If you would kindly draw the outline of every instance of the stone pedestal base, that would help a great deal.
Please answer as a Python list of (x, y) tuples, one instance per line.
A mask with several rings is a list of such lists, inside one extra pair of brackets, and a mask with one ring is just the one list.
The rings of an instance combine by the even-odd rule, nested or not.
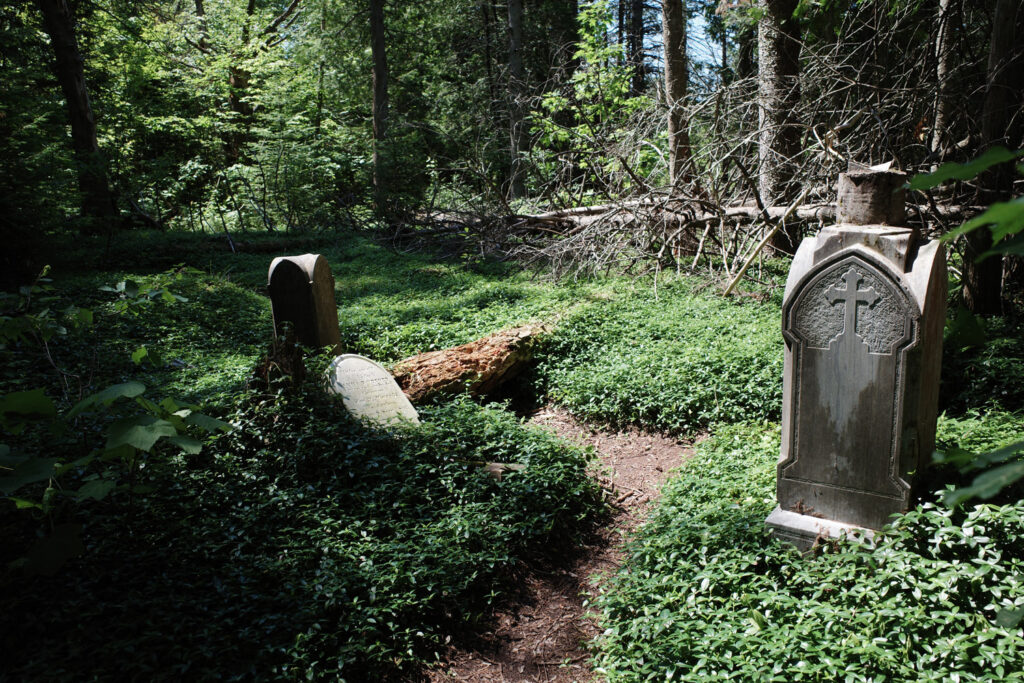
[(870, 539), (873, 535), (873, 530), (844, 523), (783, 510), (777, 506), (765, 521), (766, 525), (778, 539), (792, 544), (802, 551), (808, 551), (819, 538), (838, 538), (842, 533), (857, 532)]

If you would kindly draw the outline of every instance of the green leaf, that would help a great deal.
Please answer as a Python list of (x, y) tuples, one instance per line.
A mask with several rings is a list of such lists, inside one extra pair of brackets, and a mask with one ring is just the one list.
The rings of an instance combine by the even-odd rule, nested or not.
[(95, 479), (84, 484), (77, 492), (78, 499), (83, 499), (90, 498), (98, 501), (106, 497), (116, 486), (116, 482), (108, 479)]
[(131, 359), (135, 365), (140, 365), (142, 361), (146, 357), (148, 352), (145, 346), (139, 348), (131, 354)]
[(997, 625), (1008, 629), (1016, 628), (1019, 623), (1024, 619), (1024, 607), (1012, 609), (1003, 609), (998, 612), (996, 618)]
[(40, 574), (46, 576), (53, 576), (70, 559), (84, 553), (85, 549), (81, 539), (81, 524), (63, 524), (55, 527), (51, 536), (38, 540), (29, 551), (27, 558), (26, 568), (30, 574)]
[(168, 438), (168, 441), (176, 445), (185, 453), (191, 455), (195, 455), (201, 452), (203, 445), (200, 441), (190, 436), (184, 435), (176, 435)]
[(942, 236), (943, 241), (950, 241), (961, 235), (986, 225), (995, 225), (992, 230), (993, 242), (997, 243), (1006, 236), (1016, 234), (1024, 229), (1024, 196), (1007, 202), (1001, 202), (991, 205), (986, 211), (966, 222), (956, 229)]
[(915, 175), (905, 186), (909, 190), (923, 190), (935, 187), (949, 180), (967, 180), (975, 177), (992, 166), (1013, 160), (1024, 155), (1024, 150), (1012, 152), (1003, 147), (998, 146), (989, 149), (981, 156), (965, 164), (953, 163), (944, 164), (932, 173)]
[(12, 497), (8, 499), (15, 503), (16, 509), (42, 509), (42, 504), (38, 502), (25, 499)]
[(92, 326), (94, 319), (94, 315), (92, 309), (78, 308), (75, 314), (78, 326)]
[(229, 423), (197, 412), (193, 412), (184, 419), (186, 424), (199, 427), (208, 432), (213, 432), (219, 430), (226, 433), (231, 431), (232, 427)]
[(1020, 256), (1024, 256), (1024, 234), (1005, 240), (1001, 242), (991, 250), (982, 254), (976, 261), (980, 261), (992, 255), (1000, 254)]
[(101, 391), (87, 397), (74, 406), (68, 413), (66, 417), (70, 418), (74, 417), (97, 403), (102, 403), (108, 405), (118, 398), (134, 398), (144, 393), (146, 389), (145, 385), (135, 381), (130, 381), (124, 383), (113, 385), (106, 388)]
[(162, 437), (168, 437), (177, 435), (177, 429), (169, 422), (146, 415), (117, 420), (107, 430), (108, 439), (106, 447), (109, 450), (128, 445), (139, 450), (149, 452), (157, 441)]
[(962, 304), (958, 308), (955, 316), (948, 325), (944, 343), (962, 349), (974, 346), (981, 346), (987, 341), (984, 326), (978, 318)]
[(1019, 460), (982, 473), (974, 479), (971, 485), (946, 492), (943, 497), (943, 501), (950, 507), (954, 507), (974, 497), (985, 499), (991, 498), (1005, 488), (1024, 477), (1024, 460)]
[(52, 401), (44, 395), (42, 388), (28, 391), (10, 393), (0, 398), (0, 425), (13, 433), (20, 433), (24, 427), (24, 420), (9, 420), (7, 415), (16, 415), (25, 418), (53, 418), (56, 414), (56, 408)]
[(48, 479), (54, 474), (54, 466), (58, 458), (45, 458), (29, 457), (16, 466), (9, 475), (0, 478), (0, 492), (9, 496), (24, 485)]

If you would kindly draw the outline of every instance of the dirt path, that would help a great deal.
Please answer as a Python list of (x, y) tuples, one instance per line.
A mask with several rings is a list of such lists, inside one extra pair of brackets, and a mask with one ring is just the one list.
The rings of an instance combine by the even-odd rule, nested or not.
[(544, 407), (530, 418), (530, 423), (540, 425), (567, 440), (595, 447), (600, 462), (595, 475), (610, 492), (609, 496), (616, 509), (614, 516), (589, 539), (575, 558), (549, 570), (534, 568), (524, 579), (515, 600), (496, 614), (486, 632), (480, 634), (474, 643), (451, 648), (444, 663), (429, 673), (430, 683), (470, 682), (475, 683), (575, 683), (594, 680), (586, 644), (598, 634), (596, 623), (588, 615), (584, 594), (595, 591), (594, 575), (606, 574), (619, 567), (624, 539), (638, 525), (667, 475), (693, 453), (690, 445), (670, 438), (633, 429), (620, 432), (603, 431), (583, 424), (558, 408)]

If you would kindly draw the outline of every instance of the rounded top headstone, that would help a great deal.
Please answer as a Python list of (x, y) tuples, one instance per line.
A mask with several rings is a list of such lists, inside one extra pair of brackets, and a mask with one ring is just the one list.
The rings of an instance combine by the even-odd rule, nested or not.
[(352, 415), (375, 423), (387, 425), (407, 421), (415, 424), (419, 423), (417, 412), (387, 369), (372, 360), (356, 354), (343, 354), (333, 360), (327, 371), (329, 391), (341, 397), (346, 408)]

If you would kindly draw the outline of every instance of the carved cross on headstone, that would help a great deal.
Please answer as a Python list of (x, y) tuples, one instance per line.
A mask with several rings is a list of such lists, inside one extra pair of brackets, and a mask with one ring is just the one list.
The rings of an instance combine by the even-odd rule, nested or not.
[(851, 335), (847, 337), (852, 342), (856, 333), (857, 303), (865, 303), (869, 306), (873, 306), (881, 297), (871, 286), (866, 289), (857, 289), (863, 277), (852, 265), (846, 272), (843, 277), (846, 286), (843, 290), (831, 285), (825, 292), (825, 296), (832, 305), (842, 302), (845, 304), (844, 331), (840, 336)]

